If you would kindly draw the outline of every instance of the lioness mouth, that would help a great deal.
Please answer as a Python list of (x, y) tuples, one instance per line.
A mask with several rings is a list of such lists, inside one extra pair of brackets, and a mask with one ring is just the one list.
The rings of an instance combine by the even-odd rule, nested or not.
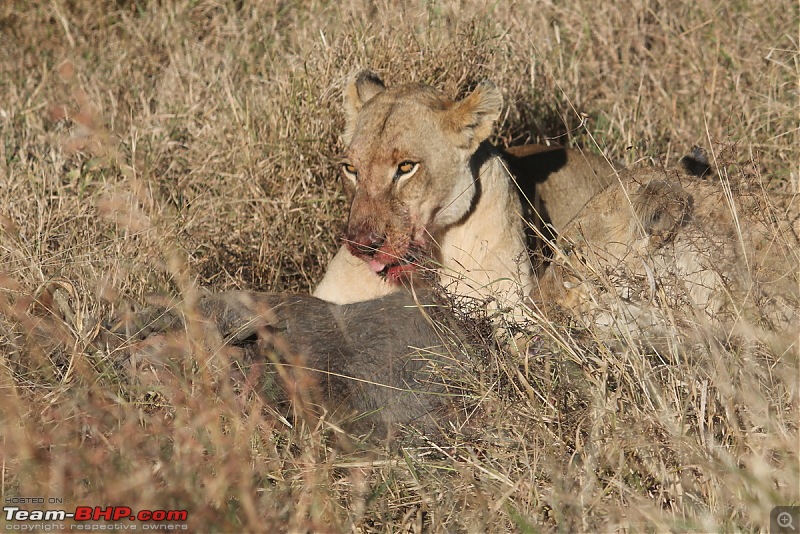
[(398, 280), (405, 273), (413, 271), (417, 268), (415, 255), (407, 254), (405, 257), (401, 258), (398, 262), (387, 264), (382, 263), (372, 259), (368, 262), (370, 269), (381, 277), (394, 281)]

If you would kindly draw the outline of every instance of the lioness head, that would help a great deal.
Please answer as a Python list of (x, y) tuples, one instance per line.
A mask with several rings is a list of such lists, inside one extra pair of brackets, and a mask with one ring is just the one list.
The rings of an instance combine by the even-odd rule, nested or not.
[(489, 135), (502, 107), (502, 95), (494, 85), (484, 82), (461, 101), (453, 101), (437, 90), (422, 84), (410, 84), (387, 88), (373, 72), (361, 71), (345, 91), (346, 129), (343, 138), (346, 148), (341, 164), (345, 187), (352, 202), (345, 239), (351, 253), (367, 262), (372, 270), (392, 281), (397, 281), (406, 273), (415, 269), (422, 259), (430, 256), (440, 233), (466, 216), (477, 194), (476, 179), (477, 166), (471, 161), (481, 144)]

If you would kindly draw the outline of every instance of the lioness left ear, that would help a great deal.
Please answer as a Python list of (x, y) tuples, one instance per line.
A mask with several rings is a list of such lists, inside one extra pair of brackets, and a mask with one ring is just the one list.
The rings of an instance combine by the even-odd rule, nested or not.
[(452, 131), (460, 136), (462, 140), (461, 147), (473, 152), (491, 133), (494, 125), (502, 109), (503, 99), (501, 92), (494, 84), (488, 81), (482, 81), (474, 91), (447, 111), (447, 117), (445, 123)]
[(345, 113), (346, 125), (344, 138), (347, 144), (349, 143), (353, 135), (358, 115), (364, 104), (376, 95), (386, 89), (385, 85), (379, 76), (375, 73), (369, 70), (362, 70), (355, 75), (348, 85), (344, 92), (343, 106)]

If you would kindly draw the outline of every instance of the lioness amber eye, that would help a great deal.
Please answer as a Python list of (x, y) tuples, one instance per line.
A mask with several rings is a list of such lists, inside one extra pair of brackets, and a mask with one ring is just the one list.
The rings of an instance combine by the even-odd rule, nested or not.
[(398, 166), (398, 171), (399, 169), (400, 173), (405, 174), (409, 173), (413, 169), (415, 164), (407, 161), (402, 163)]
[(347, 163), (343, 163), (342, 166), (343, 171), (348, 174), (356, 176), (357, 172), (356, 168), (351, 164)]
[(414, 175), (418, 168), (419, 164), (415, 162), (409, 161), (405, 161), (399, 164), (393, 178), (394, 182), (398, 182), (402, 179), (406, 179)]

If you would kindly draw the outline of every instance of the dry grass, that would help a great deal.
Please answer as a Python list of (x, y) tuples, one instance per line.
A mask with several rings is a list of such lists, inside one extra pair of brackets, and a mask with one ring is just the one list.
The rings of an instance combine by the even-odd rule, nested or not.
[(622, 162), (676, 158), (694, 143), (710, 147), (725, 163), (726, 172), (766, 177), (774, 188), (797, 191), (800, 174), (798, 3), (791, 0), (754, 2), (671, 1), (535, 3), (458, 1), (270, 2), (190, 0), (8, 1), (0, 7), (0, 344), (2, 497), (64, 497), (72, 505), (188, 510), (193, 531), (598, 531), (725, 531), (766, 529), (773, 505), (798, 504), (798, 355), (712, 346), (702, 357), (666, 362), (635, 347), (612, 351), (553, 323), (540, 322), (538, 354), (527, 362), (492, 349), (484, 378), (460, 377), (482, 400), (484, 435), (464, 437), (455, 431), (437, 441), (386, 450), (336, 438), (324, 424), (297, 416), (288, 425), (261, 399), (231, 391), (215, 340), (193, 339), (178, 348), (174, 379), (153, 390), (130, 380), (114, 365), (119, 354), (97, 343), (98, 322), (149, 294), (191, 296), (197, 286), (305, 292), (320, 278), (344, 222), (344, 202), (332, 158), (340, 149), (340, 90), (355, 69), (371, 66), (391, 84), (421, 79), (456, 95), (484, 77), (503, 87), (508, 104), (496, 141), (506, 143), (548, 139), (586, 147)]

